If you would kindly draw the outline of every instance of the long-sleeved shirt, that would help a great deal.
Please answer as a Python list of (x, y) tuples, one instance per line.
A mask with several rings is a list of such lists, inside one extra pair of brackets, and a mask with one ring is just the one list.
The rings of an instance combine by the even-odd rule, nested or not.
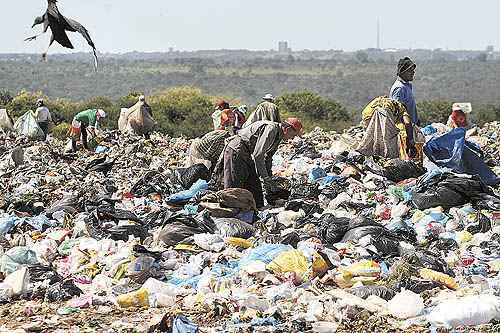
[(240, 153), (240, 157), (246, 159), (253, 159), (257, 173), (262, 178), (266, 178), (271, 176), (272, 160), (273, 156), (277, 150), (279, 145), (283, 138), (283, 132), (280, 123), (265, 121), (258, 121), (240, 130), (236, 136), (232, 138), (228, 144), (228, 147)]
[(35, 117), (37, 122), (41, 123), (42, 122), (47, 122), (51, 121), (51, 115), (48, 108), (44, 106), (40, 107), (38, 107), (35, 112)]
[(276, 104), (268, 101), (264, 101), (258, 105), (255, 111), (249, 116), (247, 120), (243, 126), (243, 128), (247, 127), (257, 121), (269, 121), (277, 123), (280, 123), (281, 121), (279, 110)]
[(415, 99), (413, 93), (412, 84), (409, 82), (407, 82), (398, 77), (392, 87), (390, 91), (390, 98), (400, 102), (405, 106), (408, 113), (412, 121), (412, 123), (417, 124), (420, 122), (418, 117)]
[(88, 127), (96, 127), (97, 121), (97, 109), (90, 109), (78, 113), (74, 118), (76, 120)]
[(225, 141), (230, 135), (230, 133), (224, 130), (217, 130), (208, 133), (202, 137), (197, 146), (196, 149), (201, 157), (211, 162), (214, 167), (223, 151), (225, 145)]

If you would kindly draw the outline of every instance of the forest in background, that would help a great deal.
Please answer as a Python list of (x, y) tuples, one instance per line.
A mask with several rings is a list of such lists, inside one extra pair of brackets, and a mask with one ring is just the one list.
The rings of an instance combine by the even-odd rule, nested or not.
[[(130, 107), (139, 94), (145, 93), (149, 98), (159, 124), (158, 130), (173, 135), (196, 136), (210, 129), (210, 115), (213, 103), (220, 98), (225, 98), (233, 104), (248, 104), (252, 109), (266, 92), (279, 96), (278, 103), (283, 113), (304, 118), (309, 129), (316, 125), (331, 129), (340, 130), (357, 123), (363, 107), (375, 97), (387, 94), (394, 80), (396, 64), (390, 61), (375, 61), (357, 52), (352, 59), (343, 60), (329, 59), (301, 59), (290, 55), (273, 58), (212, 57), (198, 58), (183, 57), (173, 58), (136, 59), (119, 57), (103, 57), (99, 72), (93, 73), (89, 55), (69, 56), (54, 56), (44, 64), (36, 57), (5, 57), (0, 60), (0, 107), (6, 107), (16, 116), (34, 107), (36, 97), (45, 96), (58, 122), (69, 122), (76, 112), (92, 107), (99, 107), (108, 111), (111, 116), (107, 125), (114, 128), (121, 107)], [(423, 61), (418, 64), (414, 87), (420, 115), (424, 122), (446, 121), (453, 102), (472, 102), (475, 122), (482, 123), (500, 119), (500, 62), (479, 58), (465, 61)], [(198, 121), (205, 118), (206, 122)]]

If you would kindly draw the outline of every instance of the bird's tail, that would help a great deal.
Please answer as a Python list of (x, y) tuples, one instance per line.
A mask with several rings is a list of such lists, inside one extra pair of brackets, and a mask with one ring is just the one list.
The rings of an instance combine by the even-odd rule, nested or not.
[(94, 65), (95, 72), (99, 71), (98, 70), (98, 67), (99, 63), (97, 55), (96, 50), (97, 49), (93, 48)]

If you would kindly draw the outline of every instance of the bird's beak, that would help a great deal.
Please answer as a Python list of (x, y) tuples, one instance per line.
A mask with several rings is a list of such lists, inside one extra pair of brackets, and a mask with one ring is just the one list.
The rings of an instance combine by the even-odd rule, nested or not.
[(32, 27), (33, 28), (37, 25), (35, 24), (33, 24)]

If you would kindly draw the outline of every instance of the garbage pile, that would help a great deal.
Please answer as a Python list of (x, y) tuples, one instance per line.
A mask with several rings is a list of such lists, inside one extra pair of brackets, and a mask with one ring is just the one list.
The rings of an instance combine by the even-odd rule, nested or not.
[[(238, 189), (217, 190), (210, 187), (208, 170), (202, 165), (183, 168), (190, 140), (154, 135), (148, 140), (107, 131), (96, 143), (95, 153), (64, 154), (64, 143), (51, 138), (48, 143), (37, 143), (5, 135), (0, 137), (0, 295), (1, 328), (25, 331), (102, 331), (106, 329), (127, 332), (339, 332), (426, 332), (430, 329), (450, 330), (474, 326), (483, 333), (500, 331), (500, 198), (497, 190), (475, 176), (461, 174), (449, 168), (420, 166), (411, 161), (366, 158), (353, 151), (364, 132), (358, 127), (339, 134), (316, 129), (304, 137), (282, 145), (274, 158), (273, 172), (282, 189), (268, 195), (269, 206), (259, 212), (249, 191)], [(468, 138), (482, 148), (487, 165), (498, 174), (500, 170), (498, 124), (489, 124)]]

